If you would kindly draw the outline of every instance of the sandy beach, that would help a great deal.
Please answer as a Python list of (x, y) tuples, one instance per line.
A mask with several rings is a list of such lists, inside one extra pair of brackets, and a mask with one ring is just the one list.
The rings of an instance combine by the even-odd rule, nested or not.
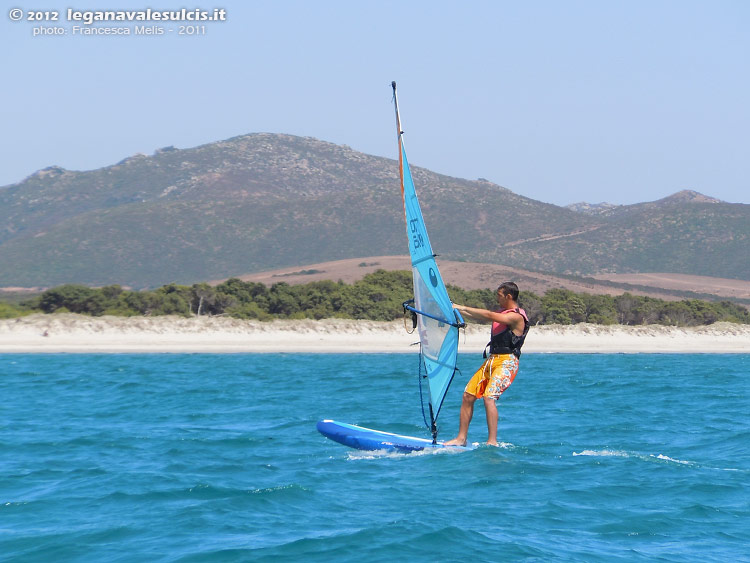
[[(260, 322), (220, 317), (90, 317), (66, 313), (50, 315), (37, 314), (15, 319), (0, 320), (0, 353), (153, 353), (160, 352), (183, 353), (276, 353), (289, 352), (318, 353), (416, 353), (417, 334), (407, 334), (401, 321), (385, 322), (345, 320), (340, 319)], [(656, 325), (632, 327), (582, 324), (570, 326), (555, 325), (532, 327), (524, 348), (527, 353), (750, 353), (750, 325), (718, 323), (710, 326), (685, 328), (665, 327)], [(459, 351), (466, 353), (481, 353), (488, 339), (489, 326), (471, 325), (461, 333)]]

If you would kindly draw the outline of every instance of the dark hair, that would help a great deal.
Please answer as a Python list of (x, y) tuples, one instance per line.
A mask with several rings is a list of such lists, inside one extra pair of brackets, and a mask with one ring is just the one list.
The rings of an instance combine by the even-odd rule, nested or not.
[(510, 295), (514, 301), (517, 301), (519, 296), (519, 289), (516, 283), (512, 282), (504, 282), (498, 287), (497, 292), (502, 291), (506, 295)]

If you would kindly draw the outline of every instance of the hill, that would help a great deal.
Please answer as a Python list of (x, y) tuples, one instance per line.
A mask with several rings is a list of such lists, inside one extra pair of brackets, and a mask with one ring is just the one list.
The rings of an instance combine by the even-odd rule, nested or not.
[[(503, 281), (511, 280), (517, 282), (523, 291), (529, 291), (543, 296), (548, 290), (562, 288), (578, 293), (618, 296), (624, 292), (666, 300), (693, 298), (713, 300), (726, 298), (750, 306), (750, 281), (746, 281), (674, 274), (616, 274), (585, 278), (572, 276), (565, 276), (500, 265), (453, 261), (437, 258), (442, 276), (447, 283), (468, 290), (493, 288)], [(410, 270), (409, 256), (403, 255), (347, 259), (242, 275), (238, 277), (244, 281), (264, 283), (269, 286), (281, 282), (293, 285), (325, 280), (340, 281), (351, 284), (378, 270)], [(215, 280), (212, 284), (217, 284), (225, 280)]]
[[(68, 283), (103, 285), (115, 283), (137, 288), (224, 278), (240, 274), (378, 254), (397, 255), (406, 251), (396, 162), (315, 139), (273, 134), (253, 134), (183, 150), (167, 147), (150, 156), (138, 155), (102, 169), (78, 172), (50, 166), (19, 183), (0, 189), (0, 286), (50, 286)], [(605, 215), (577, 211), (529, 199), (493, 183), (452, 178), (414, 167), (413, 171), (434, 248), (446, 259), (492, 263), (571, 275), (665, 272), (750, 280), (750, 262), (736, 258), (749, 255), (750, 206), (675, 196), (656, 202), (612, 208)]]
[[(618, 207), (608, 210), (602, 227), (575, 238), (546, 241), (543, 247), (539, 244), (527, 245), (523, 249), (531, 256), (538, 255), (548, 270), (591, 274), (667, 272), (748, 280), (750, 272), (750, 261), (739, 257), (750, 256), (750, 205), (727, 203), (687, 190), (658, 201)], [(528, 267), (532, 262), (509, 254), (506, 259)]]

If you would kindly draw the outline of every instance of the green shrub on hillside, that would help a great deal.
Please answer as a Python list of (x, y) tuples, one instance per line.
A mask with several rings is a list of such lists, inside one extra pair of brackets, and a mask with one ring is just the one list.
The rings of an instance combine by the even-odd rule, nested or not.
[(8, 303), (4, 303), (0, 302), (0, 319), (17, 318), (31, 313), (33, 311), (26, 310), (22, 308)]

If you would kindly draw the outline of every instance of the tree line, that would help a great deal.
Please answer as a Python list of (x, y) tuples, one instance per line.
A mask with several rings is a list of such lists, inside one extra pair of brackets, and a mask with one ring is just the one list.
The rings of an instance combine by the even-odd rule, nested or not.
[[(379, 270), (352, 284), (329, 281), (320, 281), (297, 285), (280, 282), (269, 286), (233, 278), (214, 286), (201, 282), (192, 286), (169, 284), (154, 290), (133, 291), (114, 285), (98, 288), (69, 284), (49, 289), (39, 295), (18, 304), (0, 303), (0, 319), (36, 312), (53, 313), (70, 312), (96, 316), (179, 315), (184, 317), (199, 315), (225, 315), (237, 318), (259, 320), (344, 318), (388, 321), (400, 318), (403, 313), (402, 302), (412, 298), (412, 272)], [(542, 296), (523, 290), (518, 302), (528, 313), (531, 324), (574, 324), (579, 323), (639, 325), (658, 324), (677, 326), (697, 326), (722, 321), (750, 324), (750, 313), (744, 306), (728, 301), (711, 302), (694, 299), (668, 301), (626, 293), (616, 296), (585, 294), (563, 289), (551, 289)], [(454, 302), (490, 309), (497, 307), (494, 289), (470, 290), (449, 286), (448, 290)]]

